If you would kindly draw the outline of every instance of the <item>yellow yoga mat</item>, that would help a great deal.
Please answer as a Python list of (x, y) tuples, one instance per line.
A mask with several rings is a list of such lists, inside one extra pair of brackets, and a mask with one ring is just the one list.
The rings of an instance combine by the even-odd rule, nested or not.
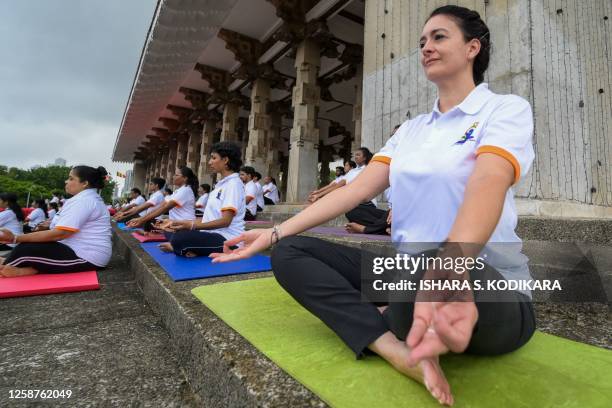
[[(197, 287), (191, 292), (202, 302), (276, 364), (333, 407), (412, 407), (439, 407), (423, 386), (398, 373), (378, 356), (369, 356), (357, 361), (353, 354), (328, 327), (294, 301), (271, 277)], [(495, 357), (479, 357), (463, 355), (442, 356), (441, 364), (451, 385), (456, 407), (575, 407), (579, 408), (612, 407), (612, 351), (583, 344), (537, 332), (527, 345), (513, 353)]]

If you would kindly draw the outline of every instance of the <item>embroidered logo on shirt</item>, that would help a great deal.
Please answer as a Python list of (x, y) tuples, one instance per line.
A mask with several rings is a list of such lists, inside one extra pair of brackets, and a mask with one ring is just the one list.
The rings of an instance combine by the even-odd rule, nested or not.
[(454, 143), (456, 145), (460, 145), (464, 144), (468, 141), (470, 140), (474, 141), (474, 137), (473, 134), (475, 130), (478, 126), (479, 122), (474, 122), (466, 131), (464, 134), (458, 141)]
[(216, 199), (221, 199), (222, 189), (220, 189), (217, 194), (216, 197)]

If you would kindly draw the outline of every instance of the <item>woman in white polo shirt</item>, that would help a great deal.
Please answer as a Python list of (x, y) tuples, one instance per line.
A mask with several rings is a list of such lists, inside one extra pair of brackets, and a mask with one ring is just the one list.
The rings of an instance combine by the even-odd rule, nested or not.
[(220, 142), (213, 145), (208, 163), (213, 173), (221, 174), (221, 179), (217, 182), (214, 189), (210, 194), (203, 216), (201, 220), (183, 220), (173, 221), (165, 230), (174, 233), (170, 242), (163, 244), (165, 250), (172, 251), (177, 255), (190, 257), (201, 256), (207, 256), (211, 253), (221, 251), (225, 240), (235, 238), (244, 232), (244, 216), (246, 207), (244, 185), (238, 174), (242, 163), (241, 158), (241, 150), (236, 144), (229, 142)]
[(276, 205), (280, 199), (278, 189), (276, 185), (276, 180), (270, 176), (266, 176), (264, 179), (263, 193), (264, 197), (264, 203), (267, 205)]
[[(18, 199), (16, 194), (10, 193), (0, 193), (0, 206), (3, 210), (0, 214), (0, 229), (7, 229), (12, 232), (14, 236), (21, 235), (23, 234), (23, 226), (24, 216), (22, 210), (17, 201)], [(0, 244), (0, 251), (12, 250), (17, 245), (13, 244)]]
[(29, 233), (35, 230), (38, 225), (44, 222), (47, 218), (47, 207), (45, 201), (41, 199), (36, 200), (32, 203), (32, 207), (35, 209), (25, 218), (26, 224), (24, 227), (24, 232)]
[[(141, 217), (130, 220), (127, 225), (133, 228), (143, 227), (148, 222), (169, 211), (169, 220), (159, 222), (154, 226), (161, 229), (172, 221), (179, 220), (195, 220), (195, 197), (197, 193), (198, 182), (197, 178), (193, 172), (189, 167), (185, 166), (177, 169), (173, 178), (173, 182), (176, 188), (172, 194), (165, 198), (165, 203), (154, 210)], [(166, 238), (170, 239), (170, 234), (168, 233)]]
[[(526, 257), (520, 253), (520, 240), (515, 232), (517, 216), (514, 204), (512, 186), (527, 173), (533, 160), (533, 117), (529, 102), (517, 96), (493, 94), (483, 82), (489, 59), (490, 32), (477, 12), (455, 6), (437, 8), (425, 23), (420, 41), (422, 66), (428, 79), (437, 86), (438, 95), (432, 112), (405, 122), (356, 179), (347, 186), (335, 191), (275, 228), (252, 230), (225, 244), (229, 246), (244, 242), (245, 246), (227, 254), (211, 254), (220, 261), (240, 259), (261, 251), (280, 240), (272, 254), (273, 271), (278, 281), (298, 302), (323, 321), (360, 357), (368, 349), (380, 355), (400, 372), (424, 384), (439, 404), (452, 405), (453, 397), (437, 357), (446, 352), (498, 355), (523, 346), (535, 331), (534, 314), (529, 292), (505, 291), (506, 302), (479, 302), (480, 294), (465, 290), (459, 294), (475, 297), (456, 301), (389, 303), (389, 307), (361, 301), (361, 251), (308, 237), (292, 236), (322, 223), (379, 194), (390, 185), (393, 205), (391, 233), (394, 243), (431, 243), (443, 252), (465, 242), (466, 256), (475, 257), (486, 243), (515, 243), (501, 263), (491, 260), (485, 270), (493, 279), (530, 279)], [(472, 269), (462, 276), (456, 271), (446, 276), (472, 278), (480, 273)], [(417, 278), (431, 271), (419, 269)]]
[(7, 277), (29, 275), (40, 273), (58, 273), (88, 271), (105, 267), (110, 260), (112, 248), (111, 237), (110, 215), (98, 191), (103, 188), (107, 172), (103, 167), (75, 166), (71, 170), (65, 185), (66, 192), (74, 196), (65, 202), (61, 210), (52, 220), (49, 230), (20, 235), (16, 235), (4, 228), (0, 233), (0, 243), (11, 244), (18, 244), (0, 266), (0, 276)]

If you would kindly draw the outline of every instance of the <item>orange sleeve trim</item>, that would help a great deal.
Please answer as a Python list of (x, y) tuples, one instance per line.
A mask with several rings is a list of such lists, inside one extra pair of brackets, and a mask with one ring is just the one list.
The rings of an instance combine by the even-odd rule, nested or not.
[(390, 157), (382, 156), (375, 156), (370, 160), (373, 161), (374, 161), (389, 165), (390, 165), (392, 159)]
[(234, 213), (235, 214), (237, 213), (237, 209), (233, 207), (225, 207), (221, 209), (221, 212), (226, 211), (230, 211)]
[(497, 146), (485, 145), (477, 149), (476, 156), (485, 153), (491, 153), (499, 156), (505, 159), (510, 162), (514, 169), (514, 185), (519, 181), (521, 172), (520, 165), (515, 156), (506, 150)]
[(180, 209), (182, 206), (182, 205), (176, 201), (174, 200), (169, 200), (169, 202), (171, 202), (175, 204), (175, 206), (179, 207)]
[(78, 229), (69, 227), (61, 226), (56, 226), (55, 229), (60, 230), (72, 232), (77, 232), (80, 230)]

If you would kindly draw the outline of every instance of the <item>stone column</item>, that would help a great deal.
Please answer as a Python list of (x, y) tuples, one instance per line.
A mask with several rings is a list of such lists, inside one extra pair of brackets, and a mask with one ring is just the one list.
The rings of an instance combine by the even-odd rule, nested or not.
[(189, 132), (188, 144), (187, 153), (187, 161), (186, 165), (189, 167), (197, 174), (199, 170), (200, 156), (200, 150), (202, 142), (202, 133), (198, 128)]
[(298, 47), (295, 60), (296, 74), (296, 83), (293, 89), (292, 104), (294, 111), (294, 119), (290, 137), (290, 143), (287, 191), (287, 202), (303, 202), (307, 197), (308, 193), (316, 188), (317, 178), (319, 132), (316, 123), (320, 98), (320, 90), (317, 83), (320, 61), (320, 52), (319, 47), (314, 41), (306, 39)]
[(142, 190), (146, 190), (145, 189), (146, 167), (144, 161), (140, 160), (135, 160), (133, 166), (133, 187), (136, 187)]
[(168, 155), (165, 177), (168, 183), (172, 184), (173, 176), (176, 170), (177, 154), (178, 143), (177, 142), (176, 137), (171, 137), (168, 143)]
[(282, 123), (282, 117), (280, 113), (274, 112), (270, 112), (270, 126), (266, 136), (265, 150), (267, 153), (265, 164), (262, 173), (264, 177), (268, 175), (275, 178), (278, 182), (279, 178), (278, 177), (281, 166), (281, 160), (282, 156), (280, 150), (280, 131)]
[(248, 143), (246, 147), (245, 163), (253, 167), (258, 171), (262, 173), (266, 171), (265, 165), (266, 157), (266, 144), (270, 127), (270, 118), (267, 111), (270, 97), (270, 86), (267, 80), (258, 78), (254, 81), (251, 93), (251, 106), (248, 124)]
[(352, 140), (351, 147), (352, 152), (356, 150), (361, 147), (362, 118), (363, 82), (363, 64), (361, 64), (358, 69), (355, 79), (356, 79), (355, 92), (355, 101), (353, 109), (353, 115), (354, 133), (353, 131), (354, 136)]
[[(176, 167), (181, 167), (187, 165), (188, 143), (189, 136), (185, 134), (180, 134), (177, 138), (177, 150), (176, 163)], [(193, 168), (194, 172), (198, 169), (194, 169)]]
[(160, 153), (161, 157), (159, 169), (159, 177), (164, 178), (166, 181), (166, 185), (172, 188), (172, 179), (168, 179), (167, 174), (168, 163), (169, 157), (169, 151), (170, 150), (166, 149)]
[(226, 103), (224, 107), (223, 116), (223, 123), (221, 136), (220, 141), (229, 141), (238, 143), (239, 139), (237, 131), (237, 127), (239, 114), (239, 108), (238, 104), (234, 103)]
[(215, 121), (211, 119), (207, 119), (204, 124), (201, 137), (201, 143), (199, 153), (200, 157), (198, 171), (198, 179), (201, 184), (205, 183), (212, 184), (212, 175), (208, 170), (208, 163), (210, 151), (213, 144), (214, 136), (216, 125)]
[(163, 178), (161, 170), (162, 160), (162, 156), (163, 156), (162, 152), (158, 151), (155, 155), (155, 159), (153, 171), (153, 177), (161, 177)]

